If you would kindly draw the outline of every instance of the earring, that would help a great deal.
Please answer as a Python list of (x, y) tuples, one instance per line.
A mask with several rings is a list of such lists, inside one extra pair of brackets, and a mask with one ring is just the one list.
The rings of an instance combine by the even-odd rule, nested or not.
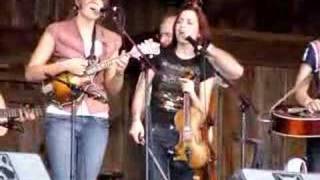
[(74, 4), (72, 8), (72, 10), (76, 12), (77, 11), (79, 10), (79, 6), (76, 4)]

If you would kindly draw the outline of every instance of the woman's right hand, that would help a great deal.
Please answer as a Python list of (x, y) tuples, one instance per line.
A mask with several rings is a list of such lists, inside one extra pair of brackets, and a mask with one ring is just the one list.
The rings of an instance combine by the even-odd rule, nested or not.
[(311, 100), (311, 101), (307, 103), (306, 108), (307, 108), (309, 112), (313, 113), (316, 112), (320, 112), (320, 99), (315, 99)]
[(82, 75), (83, 75), (88, 65), (88, 61), (82, 58), (73, 58), (63, 61), (62, 62), (62, 66), (63, 66), (67, 69), (65, 70), (73, 74), (81, 76)]
[(129, 133), (133, 138), (136, 143), (139, 144), (144, 145), (145, 143), (144, 133), (145, 133), (143, 125), (141, 121), (142, 120), (134, 120), (131, 125), (131, 127)]

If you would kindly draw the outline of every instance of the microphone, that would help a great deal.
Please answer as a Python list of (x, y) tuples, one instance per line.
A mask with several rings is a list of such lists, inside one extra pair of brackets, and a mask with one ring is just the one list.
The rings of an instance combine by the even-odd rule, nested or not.
[(201, 44), (198, 43), (200, 42), (198, 42), (191, 37), (189, 36), (188, 35), (185, 39), (194, 47), (195, 53), (199, 55), (199, 54), (203, 53), (206, 54), (206, 51)]

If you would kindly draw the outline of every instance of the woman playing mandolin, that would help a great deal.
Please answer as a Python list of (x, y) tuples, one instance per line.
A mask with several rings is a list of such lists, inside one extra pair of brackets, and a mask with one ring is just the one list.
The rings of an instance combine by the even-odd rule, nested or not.
[[(75, 0), (75, 16), (60, 22), (53, 23), (47, 27), (40, 40), (31, 58), (26, 70), (26, 79), (30, 81), (40, 81), (65, 73), (73, 75), (78, 78), (74, 85), (81, 87), (81, 84), (91, 84), (89, 91), (99, 92), (103, 97), (107, 92), (110, 94), (117, 94), (122, 88), (124, 76), (123, 75), (128, 62), (128, 58), (125, 54), (120, 55), (120, 60), (105, 70), (100, 71), (94, 76), (89, 78), (82, 76), (86, 70), (88, 64), (93, 64), (99, 61), (104, 61), (119, 56), (119, 49), (122, 44), (121, 37), (117, 34), (101, 26), (97, 21), (102, 15), (102, 8), (106, 7), (108, 2), (103, 0)], [(60, 107), (54, 104), (50, 104), (47, 108), (45, 122), (46, 142), (47, 147), (52, 179), (55, 180), (64, 180), (72, 178), (78, 180), (92, 180), (97, 178), (102, 162), (108, 139), (109, 115), (109, 104), (85, 95), (83, 99), (79, 100), (75, 111), (76, 115), (74, 122), (75, 131), (73, 137), (70, 136), (71, 130), (71, 123), (70, 119), (71, 113), (70, 106)], [(70, 166), (72, 163), (76, 172), (71, 174)], [(70, 154), (71, 148), (74, 154)]]
[[(190, 123), (193, 124), (194, 115), (198, 116), (200, 122), (205, 119), (212, 88), (215, 83), (214, 73), (211, 64), (213, 64), (229, 79), (237, 79), (242, 75), (243, 69), (231, 55), (210, 43), (207, 49), (209, 53), (204, 59), (196, 55), (193, 47), (185, 38), (189, 36), (201, 43), (210, 42), (211, 36), (206, 18), (201, 9), (196, 3), (190, 3), (178, 15), (174, 27), (174, 35), (172, 44), (167, 49), (161, 49), (160, 55), (151, 60), (155, 70), (151, 69), (148, 70), (148, 79), (146, 80), (144, 73), (141, 73), (137, 84), (132, 106), (132, 123), (130, 133), (136, 143), (140, 144), (144, 144), (144, 128), (142, 123), (142, 119), (145, 106), (145, 80), (148, 84), (152, 84), (151, 103), (151, 125), (149, 146), (167, 177), (170, 175), (171, 179), (178, 180), (191, 180), (193, 176), (193, 171), (189, 162), (188, 157), (185, 159), (177, 157), (174, 152), (181, 146), (177, 145), (179, 138), (179, 133), (174, 123), (174, 119), (180, 119), (181, 116), (177, 115), (177, 112), (182, 110), (184, 105), (184, 95), (187, 95), (190, 102), (191, 112)], [(149, 157), (150, 161), (149, 166), (149, 179), (156, 180), (163, 179), (153, 160)], [(191, 130), (187, 128), (181, 128), (182, 132), (180, 138), (184, 140), (192, 140), (196, 134)], [(193, 73), (193, 78), (189, 79), (187, 74)], [(149, 46), (146, 42), (145, 46)]]

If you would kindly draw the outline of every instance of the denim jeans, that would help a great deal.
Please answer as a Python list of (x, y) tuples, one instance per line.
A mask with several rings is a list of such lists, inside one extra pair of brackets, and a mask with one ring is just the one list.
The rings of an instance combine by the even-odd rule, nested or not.
[(308, 170), (309, 172), (313, 172), (320, 173), (320, 138), (311, 138), (307, 139), (307, 160)]
[(71, 141), (71, 125), (70, 116), (48, 114), (45, 119), (45, 123), (46, 143), (49, 161), (50, 173), (53, 180), (69, 180), (70, 178), (71, 142), (73, 143), (73, 152), (72, 156), (73, 162), (73, 174), (75, 180), (96, 180), (103, 162), (104, 154), (108, 140), (108, 135), (109, 121), (106, 119), (88, 116), (76, 116), (74, 123), (74, 135), (73, 141)]
[[(173, 161), (174, 151), (174, 147), (178, 141), (179, 135), (172, 124), (162, 123), (154, 123), (149, 133), (151, 134), (149, 141), (149, 145), (155, 157), (158, 161), (167, 177), (173, 180), (192, 180), (193, 174), (192, 170), (186, 162), (177, 161)], [(163, 180), (163, 179), (151, 156), (149, 156), (149, 179), (152, 180)]]

